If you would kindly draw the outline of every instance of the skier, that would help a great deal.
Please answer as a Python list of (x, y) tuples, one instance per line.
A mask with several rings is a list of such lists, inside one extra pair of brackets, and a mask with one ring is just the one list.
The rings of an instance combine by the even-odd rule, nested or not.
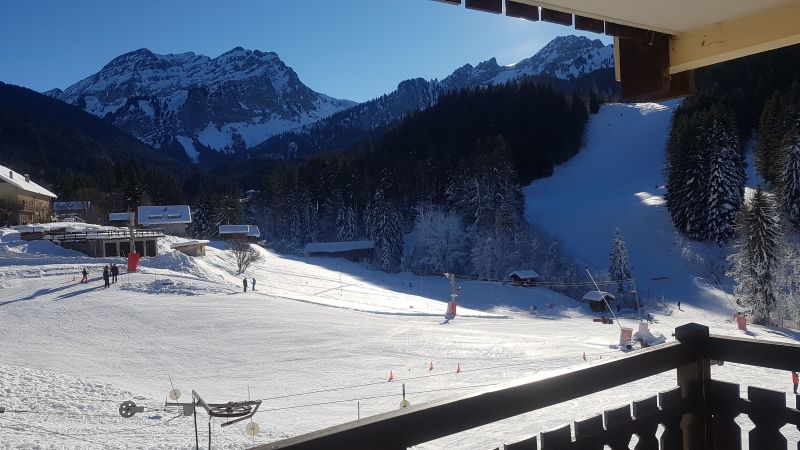
[(81, 283), (84, 284), (88, 283), (88, 273), (86, 269), (84, 268), (82, 268), (82, 278)]
[(119, 273), (119, 270), (116, 264), (112, 264), (111, 267), (112, 284), (117, 282), (117, 277)]
[(103, 272), (104, 286), (105, 288), (110, 287), (109, 277), (110, 277), (108, 264), (104, 267)]
[(248, 282), (247, 277), (243, 278), (243, 288), (245, 293), (247, 292)]
[(798, 394), (798, 383), (799, 379), (798, 372), (792, 370), (791, 374), (794, 394)]
[(251, 290), (254, 291), (256, 290), (256, 279), (253, 277), (252, 279)]
[(681, 311), (682, 311), (681, 307), (681, 303), (682, 302), (678, 301), (677, 304), (678, 309)]

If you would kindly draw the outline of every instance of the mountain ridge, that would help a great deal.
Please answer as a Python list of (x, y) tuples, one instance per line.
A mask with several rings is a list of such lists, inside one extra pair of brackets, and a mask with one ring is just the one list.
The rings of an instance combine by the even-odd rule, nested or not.
[(302, 155), (345, 148), (358, 140), (371, 137), (400, 120), (409, 113), (430, 107), (444, 94), (462, 89), (499, 84), (524, 78), (536, 78), (565, 88), (607, 89), (612, 80), (607, 74), (595, 80), (586, 80), (613, 66), (613, 49), (599, 40), (569, 35), (556, 37), (532, 56), (512, 65), (500, 66), (495, 57), (478, 63), (463, 65), (441, 80), (435, 79), (411, 78), (400, 82), (394, 91), (362, 103), (339, 99), (314, 91), (303, 84), (295, 71), (284, 63), (276, 53), (245, 49), (238, 46), (214, 58), (192, 52), (161, 54), (142, 48), (116, 56), (96, 73), (62, 90), (54, 89), (44, 93), (77, 106), (125, 130), (152, 147), (166, 149), (182, 148), (193, 162), (215, 164), (228, 155), (238, 158), (264, 157), (271, 159), (289, 159)]
[[(337, 99), (314, 91), (303, 84), (296, 73), (274, 53), (236, 47), (214, 58), (190, 52), (160, 55), (144, 48), (128, 52), (113, 59), (98, 72), (62, 90), (50, 90), (46, 94), (75, 105), (124, 129), (151, 146), (164, 147), (183, 137), (182, 144), (195, 140), (215, 150), (232, 151), (257, 143), (276, 133), (313, 122), (355, 104), (348, 100)], [(188, 149), (187, 154), (195, 160), (197, 155)]]
[(394, 91), (339, 112), (317, 122), (276, 135), (250, 149), (251, 156), (279, 159), (287, 159), (329, 150), (344, 149), (358, 140), (374, 136), (412, 112), (430, 107), (443, 95), (457, 90), (504, 83), (525, 78), (536, 78), (544, 83), (552, 84), (565, 90), (578, 87), (588, 90), (615, 90), (616, 84), (613, 77), (613, 46), (583, 37), (569, 35), (556, 37), (532, 56), (512, 65), (500, 66), (494, 57), (474, 65), (466, 63), (441, 80), (435, 79), (412, 78), (400, 82)]

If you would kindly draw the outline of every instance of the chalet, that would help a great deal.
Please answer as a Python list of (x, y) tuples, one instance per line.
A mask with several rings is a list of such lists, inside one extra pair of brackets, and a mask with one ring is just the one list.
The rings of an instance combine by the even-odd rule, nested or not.
[(206, 245), (210, 242), (207, 240), (193, 240), (189, 241), (171, 244), (170, 248), (176, 250), (189, 256), (205, 256), (206, 252)]
[(137, 209), (137, 223), (148, 229), (158, 229), (166, 234), (176, 236), (185, 236), (188, 225), (192, 222), (191, 211), (189, 205), (169, 205), (167, 206), (139, 206)]
[(260, 237), (260, 231), (257, 225), (220, 225), (218, 229), (218, 233), (222, 238), (232, 240), (245, 240), (254, 239)]
[(507, 275), (507, 279), (511, 281), (514, 285), (523, 286), (535, 286), (539, 279), (539, 274), (533, 270), (518, 270), (511, 272)]
[(593, 290), (588, 292), (583, 296), (582, 301), (589, 304), (592, 311), (598, 312), (602, 312), (607, 310), (607, 304), (609, 304), (616, 299), (614, 295), (604, 291)]
[[(130, 232), (128, 228), (121, 228), (74, 222), (55, 222), (49, 223), (16, 227), (22, 240), (48, 240), (59, 246), (81, 252), (91, 257), (125, 257), (130, 251)], [(149, 230), (135, 229), (134, 233), (135, 249), (140, 255), (148, 257), (157, 256), (157, 239), (164, 236), (160, 230)]]
[(20, 174), (0, 164), (0, 225), (22, 225), (50, 221), (52, 213), (51, 203), (58, 196), (43, 187), (32, 181), (28, 174)]
[(365, 241), (326, 242), (309, 243), (305, 246), (304, 251), (305, 256), (316, 256), (341, 257), (356, 262), (372, 259), (374, 250), (375, 242), (371, 240)]

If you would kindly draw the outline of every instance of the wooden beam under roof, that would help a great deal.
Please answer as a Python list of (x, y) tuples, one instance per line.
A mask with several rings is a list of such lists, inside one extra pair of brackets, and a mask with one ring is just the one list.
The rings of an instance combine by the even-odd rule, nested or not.
[(681, 33), (673, 37), (670, 52), (670, 63), (669, 72), (673, 74), (775, 49), (800, 43), (800, 2), (794, 2), (765, 10), (753, 15), (742, 17), (733, 20), (718, 22), (710, 26)]

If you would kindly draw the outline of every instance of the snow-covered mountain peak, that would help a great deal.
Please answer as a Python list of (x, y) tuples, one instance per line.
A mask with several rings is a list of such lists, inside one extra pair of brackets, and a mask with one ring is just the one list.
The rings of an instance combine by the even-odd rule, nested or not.
[(499, 66), (495, 57), (475, 65), (466, 64), (441, 81), (447, 91), (477, 85), (501, 84), (511, 80), (523, 78), (527, 76), (546, 76), (566, 80), (575, 79), (600, 69), (613, 67), (613, 46), (603, 44), (599, 39), (591, 40), (585, 37), (569, 35), (556, 37), (531, 57), (509, 66)]
[(214, 58), (189, 52), (174, 54), (156, 54), (145, 47), (116, 57), (95, 74), (61, 91), (54, 89), (47, 94), (81, 107), (89, 112), (109, 120), (153, 146), (173, 145), (176, 138), (192, 157), (197, 157), (195, 142), (217, 150), (236, 150), (259, 143), (275, 134), (314, 122), (353, 105), (350, 101), (337, 99), (315, 92), (303, 84), (295, 72), (282, 61), (276, 53), (236, 47)]

